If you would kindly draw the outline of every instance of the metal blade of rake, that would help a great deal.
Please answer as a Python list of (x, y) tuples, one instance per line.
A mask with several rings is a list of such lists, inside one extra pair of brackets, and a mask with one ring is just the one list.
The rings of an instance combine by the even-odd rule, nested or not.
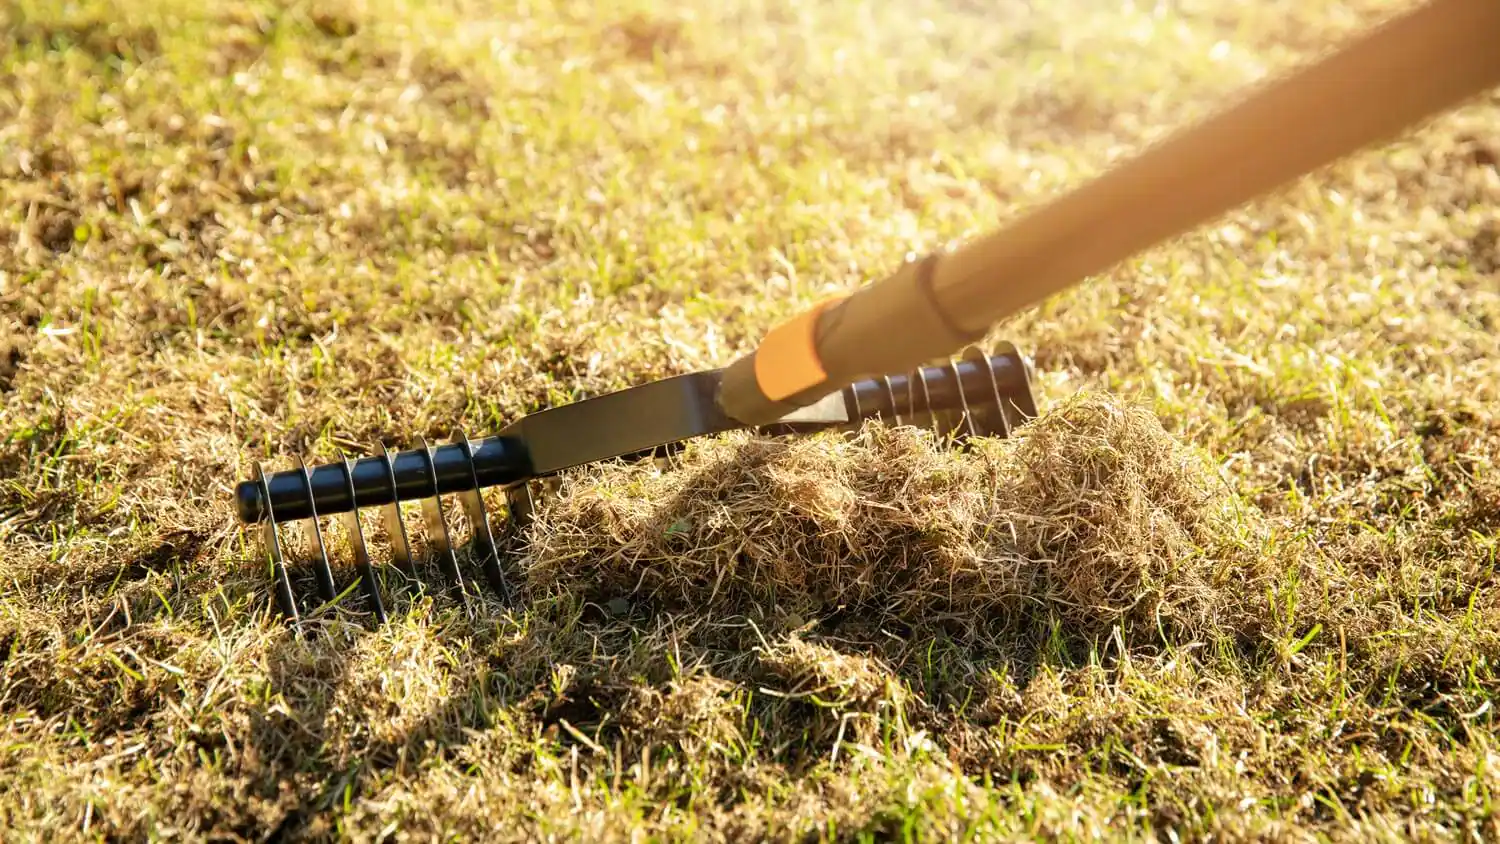
[(474, 548), (482, 556), (481, 563), (490, 587), (509, 605), (512, 595), (510, 587), (500, 566), (497, 548), (481, 496), (479, 480), (474, 468), (474, 450), (471, 442), (464, 431), (460, 429), (456, 432), (455, 441), (463, 446), (468, 465), (468, 475), (472, 486), (460, 492), (459, 496), (471, 525)]
[[(281, 611), (292, 623), (294, 627), (300, 628), (300, 615), (290, 577), (281, 548), (278, 535), (278, 528), (272, 507), (267, 506), (265, 519), (262, 525), (262, 540), (264, 549), (269, 555), (272, 566), (276, 599)], [(253, 467), (255, 481), (262, 489), (266, 501), (271, 501), (266, 472), (258, 460)]]
[(365, 541), (356, 500), (356, 494), (353, 479), (353, 464), (346, 455), (342, 455), (347, 492), (353, 506), (342, 515), (353, 551), (355, 565), (365, 594), (379, 623), (383, 624), (388, 620), (379, 584), (372, 566)]
[(305, 461), (299, 456), (299, 469), (306, 489), (308, 505), (311, 511), (308, 520), (311, 524), (318, 557), (314, 562), (314, 570), (318, 585), (320, 596), (326, 604), (338, 600), (338, 594), (326, 548), (317, 510), (310, 470)]
[(382, 507), (382, 519), (392, 550), (394, 566), (404, 578), (406, 587), (414, 591), (420, 589), (421, 582), (418, 577), (413, 560), (410, 543), (400, 508), (400, 502), (397, 492), (398, 488), (393, 466), (393, 452), (383, 442), (380, 447), (380, 455), (391, 492), (391, 500)]
[(423, 498), (421, 503), (427, 531), (440, 568), (448, 578), (452, 587), (456, 592), (467, 614), (473, 616), (474, 608), (458, 563), (442, 506), (439, 481), (437, 475), (433, 448), (424, 437), (418, 437), (419, 448), (426, 457), (427, 478), (432, 490), (432, 495)]

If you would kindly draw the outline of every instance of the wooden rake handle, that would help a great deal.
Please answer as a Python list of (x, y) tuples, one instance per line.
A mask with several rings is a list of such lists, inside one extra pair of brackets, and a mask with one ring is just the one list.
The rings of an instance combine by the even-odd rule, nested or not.
[(1418, 8), (1366, 32), (1324, 58), (1252, 91), (1237, 104), (1172, 136), (1116, 168), (1004, 228), (947, 253), (933, 253), (858, 291), (817, 305), (772, 330), (755, 349), (726, 368), (718, 400), (726, 414), (747, 424), (766, 424), (872, 373), (912, 369), (982, 338), (996, 323), (1128, 258), (1340, 158), (1398, 134), (1500, 84), (1500, 0), (1430, 0)]

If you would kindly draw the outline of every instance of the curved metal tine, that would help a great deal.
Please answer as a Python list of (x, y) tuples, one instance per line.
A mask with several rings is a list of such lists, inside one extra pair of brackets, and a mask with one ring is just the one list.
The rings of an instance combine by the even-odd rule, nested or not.
[(914, 421), (919, 418), (922, 412), (916, 400), (916, 386), (917, 374), (913, 373), (906, 378), (906, 389), (908, 405)]
[(426, 528), (440, 567), (447, 576), (467, 610), (471, 608), (468, 592), (457, 564), (457, 560), (442, 509), (434, 463), (434, 450), (425, 438), (419, 437), (418, 442), (426, 458), (428, 479), (434, 493), (421, 501)]
[(416, 588), (421, 585), (413, 562), (410, 544), (404, 521), (401, 515), (398, 493), (393, 467), (393, 452), (382, 442), (381, 447), (381, 458), (386, 470), (387, 480), (391, 493), (391, 501), (382, 507), (383, 524), (391, 545), (394, 558), (393, 564), (405, 579), (409, 588)]
[(532, 523), (535, 507), (531, 482), (523, 482), (505, 489), (508, 513), (508, 539), (513, 540), (518, 538), (520, 533)]
[[(925, 367), (919, 367), (915, 372), (915, 380), (920, 384), (923, 400), (921, 408), (930, 418), (935, 438), (941, 438), (942, 435), (938, 413), (933, 409), (929, 386)], [(914, 410), (916, 406), (915, 399), (912, 400)], [(909, 381), (909, 390), (911, 385)]]
[(350, 498), (350, 509), (342, 515), (353, 551), (354, 561), (364, 592), (379, 623), (384, 624), (387, 619), (379, 584), (372, 568), (360, 521), (355, 489), (352, 475), (353, 465), (346, 455), (342, 460), (344, 470), (346, 491)]
[(319, 559), (315, 561), (314, 569), (318, 584), (320, 595), (326, 603), (337, 600), (338, 594), (326, 548), (317, 510), (308, 466), (300, 456), (299, 465), (308, 499), (309, 515)]
[(898, 409), (895, 390), (893, 382), (889, 374), (882, 377), (886, 395), (894, 422), (894, 427), (900, 427), (904, 424)]
[(1009, 409), (1015, 413), (1018, 426), (1038, 417), (1038, 409), (1035, 402), (1033, 373), (1028, 362), (1015, 345), (1009, 341), (1002, 341), (997, 345), (996, 354), (1007, 359), (1013, 365), (1020, 369), (1022, 386), (1012, 397)]
[[(947, 366), (954, 380), (955, 389), (962, 407), (964, 426), (967, 430), (967, 436), (977, 436), (977, 430), (963, 385), (961, 374), (958, 367), (957, 361), (950, 360)], [(962, 433), (956, 439), (961, 440), (966, 438)]]
[(973, 362), (984, 371), (994, 402), (993, 408), (994, 420), (987, 433), (1004, 438), (1010, 437), (1011, 430), (1003, 399), (988, 356), (978, 346), (970, 346), (963, 354), (964, 358)]
[(456, 431), (455, 440), (463, 446), (469, 469), (468, 475), (472, 486), (459, 494), (471, 525), (475, 550), (482, 556), (481, 565), (491, 588), (509, 605), (511, 598), (511, 590), (499, 563), (498, 551), (480, 492), (477, 476), (474, 470), (474, 453), (472, 443), (462, 429)]
[(660, 473), (670, 472), (676, 464), (678, 451), (675, 444), (665, 444), (653, 448), (649, 453), (648, 458), (654, 470)]
[(261, 489), (262, 499), (266, 504), (266, 516), (261, 528), (263, 545), (270, 558), (273, 571), (275, 596), (282, 614), (289, 619), (295, 626), (300, 628), (300, 616), (290, 578), (281, 549), (275, 517), (265, 473), (261, 464), (257, 461), (254, 466), (255, 479)]

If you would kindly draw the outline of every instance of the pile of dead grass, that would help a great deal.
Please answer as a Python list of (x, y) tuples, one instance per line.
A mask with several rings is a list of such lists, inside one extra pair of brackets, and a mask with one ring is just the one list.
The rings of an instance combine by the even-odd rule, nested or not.
[(917, 625), (941, 619), (977, 625), (1046, 621), (1073, 633), (1095, 634), (1122, 623), (1130, 634), (1170, 628), (1189, 634), (1242, 628), (1270, 573), (1257, 551), (1259, 530), (1207, 461), (1170, 435), (1151, 411), (1087, 392), (1068, 400), (1008, 440), (983, 440), (964, 452), (945, 447), (924, 430), (868, 425), (854, 438), (817, 437), (771, 441), (743, 435), (699, 443), (668, 473), (645, 465), (603, 467), (571, 477), (531, 532), (527, 579), (535, 591), (577, 590), (602, 603), (619, 600), (714, 613), (755, 615), (771, 605), (792, 619), (836, 613), (874, 613)]

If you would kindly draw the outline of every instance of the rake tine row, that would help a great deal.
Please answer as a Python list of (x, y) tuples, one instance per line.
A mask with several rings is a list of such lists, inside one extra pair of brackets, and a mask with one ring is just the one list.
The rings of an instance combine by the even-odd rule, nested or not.
[[(281, 530), (295, 523), (310, 522), (311, 570), (316, 596), (327, 606), (342, 595), (321, 521), (326, 517), (341, 524), (359, 591), (376, 623), (389, 621), (389, 583), (400, 583), (407, 594), (418, 595), (427, 588), (418, 568), (431, 564), (468, 617), (478, 612), (476, 583), (509, 606), (518, 592), (506, 572), (502, 555), (518, 543), (538, 507), (536, 482), (544, 482), (566, 467), (605, 458), (594, 453), (609, 446), (623, 459), (657, 458), (691, 436), (743, 427), (719, 423), (703, 410), (711, 377), (685, 376), (677, 392), (633, 397), (648, 404), (645, 416), (627, 404), (594, 407), (585, 418), (549, 416), (547, 411), (519, 420), (497, 436), (472, 441), (460, 428), (448, 443), (436, 445), (419, 436), (413, 449), (397, 452), (382, 442), (372, 457), (340, 459), (311, 469), (300, 457), (294, 470), (272, 474), (256, 462), (252, 478), (237, 491), (241, 520), (259, 524), (261, 544), (271, 563), (276, 604), (293, 625), (302, 621)], [(774, 436), (832, 429), (853, 431), (872, 418), (904, 426), (930, 426), (939, 440), (957, 445), (977, 436), (1009, 437), (1017, 427), (1037, 414), (1029, 362), (1008, 342), (991, 355), (972, 347), (959, 358), (903, 375), (882, 376), (857, 382), (842, 390), (842, 406), (825, 418), (802, 418), (759, 429)], [(615, 440), (601, 446), (590, 437), (609, 438), (611, 424), (639, 424), (659, 408), (667, 417), (666, 428), (636, 438), (649, 447), (628, 449)], [(481, 493), (485, 487), (501, 488), (507, 514), (497, 534)], [(423, 531), (422, 554), (416, 553), (401, 503), (416, 503)], [(369, 540), (382, 535), (390, 553), (385, 563), (376, 562)], [(378, 534), (368, 533), (359, 513), (376, 508)], [(450, 514), (466, 520), (469, 534), (460, 541), (450, 524)], [(455, 497), (461, 511), (446, 508), (446, 496)], [(481, 577), (466, 575), (464, 562), (472, 564)]]
[[(344, 498), (360, 506), (342, 507), (333, 515), (320, 513), (313, 471), (299, 457), (297, 470), (305, 497), (306, 514), (291, 520), (278, 519), (275, 508), (268, 508), (259, 526), (261, 546), (270, 561), (278, 611), (296, 624), (302, 617), (293, 583), (289, 547), (281, 532), (294, 523), (307, 525), (312, 547), (310, 562), (317, 597), (325, 604), (337, 601), (341, 593), (322, 520), (335, 517), (343, 527), (358, 584), (377, 623), (385, 624), (390, 618), (383, 583), (395, 579), (411, 594), (423, 589), (407, 523), (400, 506), (404, 499), (393, 493), (379, 507), (378, 525), (391, 550), (388, 565), (375, 564), (359, 512), (370, 507), (359, 501), (355, 461), (345, 456), (321, 469), (338, 468)], [(471, 528), (470, 545), (481, 566), (486, 584), (507, 603), (515, 595), (500, 564), (500, 544), (496, 542), (472, 464), (474, 444), (460, 429), (453, 440), (470, 460), (468, 488), (455, 491)], [(463, 575), (459, 551), (463, 544), (454, 540), (442, 494), (419, 497), (418, 501), (428, 559), (436, 564), (451, 593), (472, 618), (475, 608), (469, 580)], [(510, 541), (525, 527), (534, 506), (529, 483), (522, 482), (506, 489), (505, 496), (514, 514), (505, 538)], [(398, 454), (382, 443), (377, 458), (387, 490), (398, 490), (395, 463)], [(417, 453), (425, 456), (425, 482), (438, 489), (437, 449), (419, 436)], [(252, 480), (266, 501), (272, 498), (268, 471), (257, 461)]]

